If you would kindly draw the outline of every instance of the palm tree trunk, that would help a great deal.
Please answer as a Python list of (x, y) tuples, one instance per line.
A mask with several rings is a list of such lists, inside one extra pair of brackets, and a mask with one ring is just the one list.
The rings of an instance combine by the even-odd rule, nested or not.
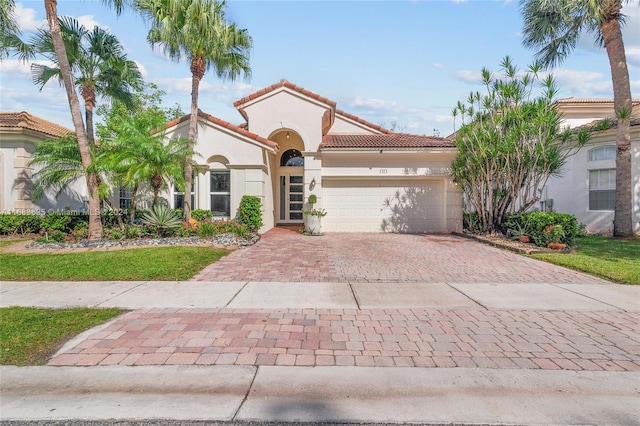
[(183, 207), (184, 220), (188, 222), (191, 217), (192, 164), (192, 154), (197, 137), (198, 105), (198, 98), (199, 84), (205, 72), (205, 62), (203, 58), (193, 58), (191, 62), (192, 81), (191, 104), (191, 112), (189, 124), (188, 137), (189, 142), (188, 147), (189, 153), (187, 157), (184, 170), (185, 188), (185, 193)]
[(613, 84), (614, 98), (614, 107), (617, 118), (616, 157), (616, 182), (614, 228), (614, 236), (621, 237), (629, 237), (633, 235), (632, 212), (631, 167), (630, 118), (632, 103), (629, 78), (629, 73), (627, 67), (623, 41), (619, 21), (615, 19), (606, 22), (601, 26), (601, 30), (610, 63)]
[(81, 89), (81, 94), (84, 100), (85, 106), (86, 130), (88, 143), (93, 146), (95, 142), (94, 134), (93, 113), (93, 109), (96, 101), (95, 88), (90, 84), (88, 83), (83, 85)]
[(100, 218), (100, 199), (98, 195), (98, 180), (95, 172), (88, 172), (92, 161), (90, 148), (88, 143), (78, 99), (72, 79), (71, 70), (61, 33), (57, 12), (57, 0), (44, 0), (46, 15), (50, 30), (56, 55), (58, 59), (65, 88), (71, 112), (73, 122), (86, 179), (89, 201), (89, 239), (100, 239), (102, 235), (102, 226)]

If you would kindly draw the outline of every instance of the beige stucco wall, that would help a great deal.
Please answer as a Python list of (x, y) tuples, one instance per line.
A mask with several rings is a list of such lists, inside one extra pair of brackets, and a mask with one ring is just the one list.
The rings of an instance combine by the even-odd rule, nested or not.
[(344, 117), (339, 114), (335, 114), (335, 120), (328, 133), (331, 134), (379, 134), (380, 132), (374, 130), (360, 123), (354, 121), (346, 117)]

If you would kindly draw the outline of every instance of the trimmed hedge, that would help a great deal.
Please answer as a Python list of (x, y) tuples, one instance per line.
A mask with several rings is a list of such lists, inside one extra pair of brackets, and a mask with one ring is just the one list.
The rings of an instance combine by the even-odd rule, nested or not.
[(241, 200), (236, 220), (240, 223), (247, 225), (250, 231), (257, 232), (261, 227), (263, 223), (262, 218), (261, 202), (259, 197), (244, 195)]
[(507, 233), (515, 233), (521, 230), (527, 235), (529, 235), (536, 245), (542, 247), (546, 247), (549, 242), (549, 233), (543, 231), (550, 226), (561, 225), (565, 235), (561, 242), (571, 246), (573, 239), (581, 234), (581, 230), (574, 215), (564, 213), (548, 212), (528, 212), (523, 214), (518, 214), (510, 216), (506, 224), (507, 229)]

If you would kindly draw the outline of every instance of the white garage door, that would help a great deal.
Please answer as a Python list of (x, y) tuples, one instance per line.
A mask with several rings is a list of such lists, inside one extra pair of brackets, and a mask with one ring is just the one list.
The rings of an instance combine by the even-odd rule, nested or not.
[(445, 210), (443, 193), (444, 181), (408, 181), (390, 180), (386, 182), (374, 181), (338, 181), (324, 180), (323, 185), (323, 205), (328, 214), (322, 220), (322, 230), (337, 232), (396, 232), (425, 233), (444, 232), (445, 228), (444, 212)]

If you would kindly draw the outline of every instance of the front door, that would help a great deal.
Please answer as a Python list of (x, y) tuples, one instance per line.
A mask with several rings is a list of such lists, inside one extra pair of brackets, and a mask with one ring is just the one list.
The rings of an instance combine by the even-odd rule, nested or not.
[(303, 219), (304, 185), (304, 178), (302, 174), (288, 173), (290, 174), (283, 174), (279, 176), (279, 223), (302, 223)]

